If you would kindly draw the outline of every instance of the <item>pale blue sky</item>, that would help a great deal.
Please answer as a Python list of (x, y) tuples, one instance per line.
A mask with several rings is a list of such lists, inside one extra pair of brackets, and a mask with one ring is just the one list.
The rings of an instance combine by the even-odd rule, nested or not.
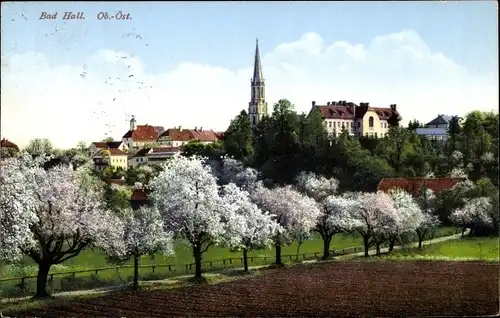
[[(183, 61), (191, 61), (234, 69), (248, 66), (255, 38), (259, 36), (262, 53), (270, 50), (280, 43), (295, 40), (306, 32), (315, 32), (321, 35), (327, 44), (338, 40), (367, 45), (373, 37), (406, 29), (414, 29), (433, 50), (441, 52), (474, 72), (483, 72), (498, 66), (497, 5), (495, 1), (422, 2), (316, 2), (302, 3), (272, 2), (233, 3), (211, 2), (192, 2), (88, 3), (2, 3), (2, 56), (33, 49), (46, 54), (51, 61), (69, 60), (82, 62), (86, 56), (99, 49), (109, 49), (129, 51), (140, 56), (148, 66), (154, 65), (153, 73), (168, 70)], [(82, 11), (86, 17), (86, 21), (38, 20), (41, 11), (51, 12)], [(119, 10), (130, 13), (133, 19), (128, 21), (100, 21), (95, 18), (100, 11), (114, 13)], [(147, 39), (148, 46), (140, 45), (121, 35), (134, 31)], [(70, 33), (67, 40), (58, 40), (57, 36), (44, 36), (53, 32), (56, 25)], [(26, 21), (19, 15), (24, 14)]]
[[(1, 134), (22, 146), (35, 137), (49, 137), (57, 146), (69, 147), (81, 140), (90, 141), (109, 136), (119, 140), (128, 127), (129, 114), (134, 114), (140, 124), (211, 128), (224, 131), (233, 117), (248, 106), (255, 40), (258, 36), (266, 83), (266, 99), (270, 107), (281, 98), (289, 98), (298, 111), (309, 111), (312, 99), (322, 105), (328, 101), (349, 100), (356, 103), (365, 102), (381, 107), (396, 103), (405, 123), (412, 119), (428, 122), (439, 113), (464, 115), (474, 109), (490, 110), (498, 108), (498, 48), (497, 5), (495, 1), (419, 2), (189, 2), (81, 3), (2, 3), (1, 29), (2, 35), (2, 101)], [(98, 12), (118, 13), (130, 13), (132, 20), (97, 20)], [(83, 12), (86, 20), (60, 20), (65, 11)], [(38, 20), (42, 12), (58, 13), (58, 20)]]

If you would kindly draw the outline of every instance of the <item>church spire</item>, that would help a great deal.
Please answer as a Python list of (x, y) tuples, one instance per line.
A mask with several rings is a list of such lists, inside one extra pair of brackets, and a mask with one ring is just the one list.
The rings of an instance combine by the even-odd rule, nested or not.
[(257, 37), (256, 42), (255, 56), (254, 63), (254, 70), (253, 77), (252, 81), (255, 83), (258, 83), (263, 81), (262, 70), (260, 58), (260, 55), (258, 43), (258, 39)]

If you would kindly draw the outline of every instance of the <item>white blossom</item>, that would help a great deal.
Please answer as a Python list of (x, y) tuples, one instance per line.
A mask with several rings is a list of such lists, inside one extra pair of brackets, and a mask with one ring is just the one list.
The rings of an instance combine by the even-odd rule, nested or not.
[(124, 224), (124, 230), (122, 238), (124, 248), (120, 250), (115, 250), (113, 246), (109, 246), (106, 250), (108, 254), (124, 259), (128, 259), (133, 256), (138, 256), (154, 253), (161, 253), (166, 255), (170, 255), (174, 253), (172, 235), (168, 232), (164, 230), (163, 223), (159, 212), (155, 207), (143, 206), (137, 210), (127, 209), (123, 212), (122, 220)]
[(246, 249), (269, 246), (272, 242), (272, 236), (277, 232), (279, 225), (273, 219), (274, 216), (259, 209), (257, 205), (250, 200), (249, 193), (239, 189), (235, 184), (231, 183), (224, 186), (223, 193), (224, 202), (234, 211), (229, 215), (235, 218), (234, 222), (230, 222), (227, 230), (229, 238), (240, 238), (239, 242), (231, 242), (232, 247), (239, 244)]
[(495, 158), (493, 153), (491, 152), (485, 152), (481, 157), (481, 161), (484, 163), (491, 163), (495, 162)]
[(457, 209), (450, 215), (450, 220), (454, 223), (465, 228), (471, 228), (477, 225), (491, 225), (492, 221), (490, 214), (491, 205), (490, 198), (486, 197), (480, 197), (478, 198), (466, 199), (465, 204), (462, 208)]
[(18, 158), (9, 158), (0, 160), (0, 261), (15, 261), (21, 257), (20, 246), (32, 246), (34, 243), (33, 236), (30, 229), (30, 225), (38, 221), (38, 219), (34, 209), (35, 205), (33, 187), (30, 186), (36, 165), (34, 165), (29, 155), (25, 155)]
[(315, 200), (300, 193), (291, 186), (280, 187), (273, 189), (265, 188), (262, 183), (258, 183), (255, 189), (251, 194), (252, 200), (263, 210), (268, 211), (276, 216), (276, 220), (280, 226), (278, 230), (279, 234), (277, 238), (279, 244), (288, 244), (301, 233), (310, 231), (314, 228), (321, 213), (321, 212)]
[(421, 225), (424, 220), (424, 217), (421, 209), (414, 198), (407, 192), (403, 190), (399, 189), (395, 189), (389, 192), (398, 215), (398, 221), (400, 221), (396, 223), (396, 232), (399, 234), (407, 233), (416, 229)]
[(222, 162), (222, 167), (220, 173), (222, 180), (228, 183), (235, 183), (239, 187), (250, 190), (255, 184), (258, 178), (258, 173), (254, 168), (244, 167), (243, 163), (237, 160), (230, 158), (224, 158)]
[(180, 234), (192, 244), (197, 246), (207, 242), (220, 242), (223, 238), (225, 227), (224, 217), (229, 213), (227, 204), (224, 203), (219, 193), (216, 177), (211, 173), (211, 168), (205, 165), (203, 159), (196, 156), (188, 157), (177, 155), (164, 165), (159, 175), (151, 181), (151, 197), (155, 205), (159, 209), (165, 226), (167, 230)]

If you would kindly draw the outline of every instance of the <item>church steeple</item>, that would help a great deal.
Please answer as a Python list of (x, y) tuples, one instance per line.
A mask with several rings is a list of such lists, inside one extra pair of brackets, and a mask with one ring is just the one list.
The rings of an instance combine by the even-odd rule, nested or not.
[(253, 79), (252, 78), (253, 83), (258, 83), (262, 81), (263, 81), (262, 70), (260, 56), (259, 48), (258, 43), (258, 39), (256, 39), (256, 45), (254, 62), (254, 66)]
[(267, 104), (265, 101), (265, 83), (262, 71), (262, 68), (258, 43), (258, 39), (256, 39), (256, 44), (254, 62), (254, 67), (253, 76), (251, 80), (251, 99), (248, 111), (252, 127), (255, 127), (265, 114), (267, 116)]

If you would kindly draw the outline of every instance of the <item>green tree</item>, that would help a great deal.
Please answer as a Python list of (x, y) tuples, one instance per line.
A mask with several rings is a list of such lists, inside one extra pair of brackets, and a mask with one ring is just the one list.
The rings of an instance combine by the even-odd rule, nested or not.
[(54, 150), (53, 145), (49, 139), (45, 138), (36, 138), (29, 141), (28, 145), (25, 149), (28, 153), (34, 156), (37, 156), (45, 154), (52, 154), (53, 150)]
[(240, 159), (252, 156), (254, 151), (253, 146), (253, 134), (250, 119), (246, 111), (242, 110), (231, 122), (229, 126), (224, 135), (224, 141), (223, 146), (227, 154), (228, 155), (236, 159)]
[(413, 131), (417, 129), (417, 128), (421, 128), (424, 127), (423, 123), (419, 122), (418, 120), (414, 119), (408, 123), (408, 130)]

